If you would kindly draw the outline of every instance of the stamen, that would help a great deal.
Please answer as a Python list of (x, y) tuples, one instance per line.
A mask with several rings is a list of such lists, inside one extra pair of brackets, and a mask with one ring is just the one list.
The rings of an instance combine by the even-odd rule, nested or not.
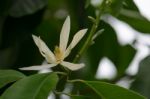
[(59, 47), (57, 46), (55, 46), (55, 48), (54, 52), (57, 62), (61, 62), (63, 59), (63, 54)]

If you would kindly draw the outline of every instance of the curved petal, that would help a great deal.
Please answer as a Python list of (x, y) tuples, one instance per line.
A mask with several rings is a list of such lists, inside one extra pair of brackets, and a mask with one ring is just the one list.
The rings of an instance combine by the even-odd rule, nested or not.
[(87, 31), (87, 29), (83, 29), (79, 31), (78, 31), (73, 38), (73, 39), (69, 46), (65, 52), (65, 57), (67, 57), (71, 51), (83, 37)]
[(84, 67), (85, 66), (82, 62), (81, 64), (76, 64), (68, 62), (62, 61), (60, 64), (64, 66), (65, 67), (66, 67), (71, 70), (74, 71)]
[(46, 59), (48, 63), (55, 63), (56, 60), (54, 54), (52, 52), (47, 46), (42, 39), (39, 39), (41, 38), (34, 35), (32, 35), (33, 39), (35, 43), (39, 49), (39, 50), (43, 57), (45, 57), (45, 59)]
[(70, 17), (68, 16), (65, 21), (62, 28), (60, 35), (60, 40), (59, 47), (63, 53), (65, 52), (67, 45), (69, 37), (70, 29)]
[(44, 65), (39, 65), (27, 67), (18, 68), (21, 70), (41, 70), (50, 68), (56, 66), (58, 64), (48, 64)]

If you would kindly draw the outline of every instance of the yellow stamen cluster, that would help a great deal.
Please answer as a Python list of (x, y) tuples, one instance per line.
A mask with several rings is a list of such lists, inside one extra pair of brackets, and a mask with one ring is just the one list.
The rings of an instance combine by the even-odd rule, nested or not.
[(63, 54), (61, 50), (58, 46), (55, 46), (54, 55), (55, 53), (56, 60), (59, 64), (63, 59)]

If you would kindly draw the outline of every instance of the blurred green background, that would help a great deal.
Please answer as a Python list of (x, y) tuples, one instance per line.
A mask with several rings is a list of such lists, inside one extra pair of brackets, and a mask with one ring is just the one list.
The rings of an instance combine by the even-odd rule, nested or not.
[[(95, 17), (95, 13), (96, 9), (94, 3), (91, 4), (92, 0), (54, 0), (56, 1), (48, 0), (0, 0), (0, 69), (13, 69), (18, 70), (18, 68), (28, 66), (41, 64), (45, 60), (40, 54), (32, 39), (31, 35), (34, 34), (41, 37), (45, 41), (49, 48), (53, 50), (55, 45), (57, 45), (59, 41), (59, 35), (61, 28), (66, 16), (70, 15), (71, 19), (71, 31), (70, 40), (76, 32), (82, 28), (86, 28), (91, 29), (92, 22), (88, 19), (88, 15), (89, 16)], [(80, 61), (86, 62), (86, 67), (76, 72), (72, 73), (72, 78), (80, 78), (88, 80), (102, 80), (107, 81), (112, 83), (116, 83), (120, 81), (125, 78), (128, 78), (125, 80), (130, 82), (130, 88), (142, 94), (150, 99), (150, 76), (149, 78), (150, 70), (150, 56), (148, 55), (142, 58), (139, 62), (139, 69), (138, 73), (132, 75), (126, 72), (127, 69), (133, 61), (138, 51), (136, 45), (139, 44), (138, 35), (143, 35), (146, 37), (149, 37), (150, 29), (150, 22), (140, 13), (139, 9), (132, 0), (110, 0), (111, 2), (109, 6), (105, 10), (105, 12), (99, 25), (98, 30), (104, 29), (104, 32), (95, 39), (93, 43), (89, 48), (82, 56)], [(121, 21), (126, 23), (134, 29), (139, 34), (135, 34), (132, 42), (130, 43), (122, 44), (119, 42), (117, 32), (112, 23), (113, 17), (116, 20)], [(105, 58), (103, 57), (107, 57), (114, 65), (117, 71), (116, 76), (112, 79), (99, 79), (95, 77), (101, 59)], [(72, 61), (75, 56), (77, 52), (82, 46), (89, 32), (88, 30), (87, 34), (78, 46), (73, 50), (71, 55), (65, 60)], [(127, 31), (124, 28), (121, 32), (125, 35)], [(147, 47), (149, 51), (149, 46), (147, 42)], [(23, 72), (29, 74), (32, 72)]]

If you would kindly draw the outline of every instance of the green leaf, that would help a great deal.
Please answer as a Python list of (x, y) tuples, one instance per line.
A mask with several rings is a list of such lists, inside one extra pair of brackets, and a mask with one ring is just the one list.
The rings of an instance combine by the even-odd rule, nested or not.
[(34, 13), (39, 10), (43, 8), (48, 2), (47, 0), (16, 0), (12, 7), (11, 6), (10, 13), (8, 13), (12, 16), (16, 17), (20, 17), (26, 15)]
[(57, 75), (54, 73), (46, 73), (44, 74), (37, 74), (27, 77), (24, 78), (20, 80), (15, 83), (2, 94), (2, 99), (10, 99), (11, 96), (11, 99), (47, 99), (48, 96), (51, 90), (52, 91), (54, 89), (57, 83), (58, 79)]
[(109, 10), (107, 11), (113, 15), (118, 15), (119, 14), (121, 9), (122, 9), (124, 0), (109, 0), (111, 1), (108, 0), (109, 3), (110, 1), (110, 5), (111, 4), (107, 10)]
[(116, 65), (118, 72), (118, 76), (122, 76), (120, 75), (124, 74), (125, 71), (129, 65), (132, 61), (134, 56), (135, 56), (136, 52), (136, 50), (130, 45), (124, 45), (126, 46), (122, 46), (118, 47), (117, 51), (119, 52), (115, 52), (117, 57), (113, 58), (110, 58), (114, 63)]
[(101, 97), (103, 99), (146, 99), (146, 98), (132, 91), (121, 87), (114, 84), (104, 83), (106, 82), (91, 81), (81, 81), (84, 83), (88, 86), (100, 96), (98, 97)]
[(139, 10), (135, 3), (134, 4), (134, 0), (125, 0), (124, 3), (124, 8), (131, 10), (138, 11), (139, 13)]
[(13, 70), (0, 70), (0, 88), (1, 88), (8, 84), (9, 83), (13, 82), (25, 77), (25, 75), (17, 71)]
[(123, 9), (118, 17), (118, 19), (119, 19), (127, 23), (132, 27), (137, 30), (141, 32), (148, 33), (150, 33), (150, 27), (149, 29), (150, 25), (150, 22), (138, 12), (137, 11), (127, 10)]
[(123, 8), (120, 12), (120, 15), (118, 17), (119, 19), (127, 23), (135, 29), (141, 32), (149, 33), (150, 31), (149, 27), (150, 25), (149, 19), (148, 21), (144, 16), (142, 16), (139, 11), (139, 10), (135, 4), (133, 0), (125, 0), (124, 10)]
[(137, 76), (136, 74), (136, 79), (135, 80), (132, 84), (131, 89), (132, 89), (138, 92), (147, 97), (149, 98), (147, 99), (150, 99), (150, 93), (149, 95), (150, 89), (150, 76), (149, 78), (150, 72), (150, 56), (148, 56), (142, 60), (139, 65), (139, 70)]

